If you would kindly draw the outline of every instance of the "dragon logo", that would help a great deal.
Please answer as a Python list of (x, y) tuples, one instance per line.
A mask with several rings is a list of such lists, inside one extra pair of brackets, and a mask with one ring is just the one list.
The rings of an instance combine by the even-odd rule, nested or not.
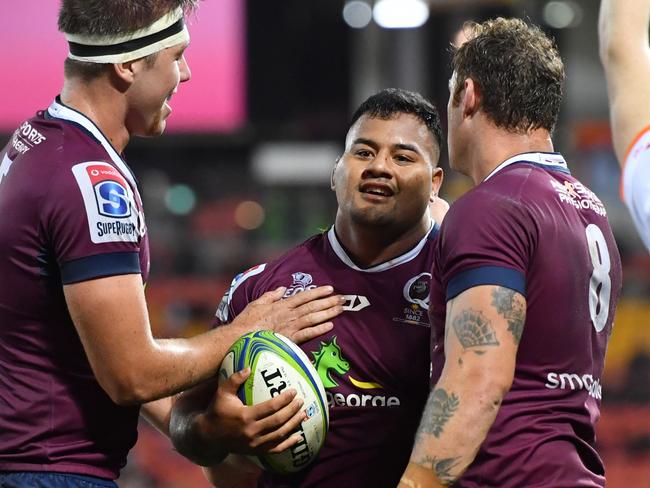
[(321, 342), (319, 352), (312, 352), (314, 357), (313, 361), (318, 374), (322, 381), (325, 388), (333, 388), (339, 385), (331, 376), (331, 370), (340, 375), (344, 375), (350, 368), (350, 364), (342, 355), (340, 347), (336, 344), (336, 335), (328, 342)]

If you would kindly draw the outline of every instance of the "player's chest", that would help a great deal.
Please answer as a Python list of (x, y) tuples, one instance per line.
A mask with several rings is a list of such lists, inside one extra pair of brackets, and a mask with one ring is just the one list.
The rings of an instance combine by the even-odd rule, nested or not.
[[(314, 265), (274, 273), (274, 282), (269, 289), (280, 286), (286, 287), (285, 297), (289, 297), (318, 286), (332, 285), (336, 293), (343, 295), (346, 299), (343, 312), (333, 320), (334, 328), (326, 337), (318, 338), (302, 346), (321, 367), (342, 371), (345, 365), (363, 370), (365, 376), (374, 378), (383, 375), (388, 368), (391, 376), (404, 380), (413, 374), (414, 358), (428, 357), (430, 334), (428, 313), (430, 273), (422, 270), (424, 266), (379, 273), (362, 273), (357, 271), (333, 269)], [(328, 364), (337, 361), (341, 364)]]

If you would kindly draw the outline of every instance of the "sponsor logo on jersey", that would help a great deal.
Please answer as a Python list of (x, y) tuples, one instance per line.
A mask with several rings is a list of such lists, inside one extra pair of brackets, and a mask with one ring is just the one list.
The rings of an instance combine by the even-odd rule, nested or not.
[(25, 153), (35, 146), (40, 144), (47, 139), (43, 134), (34, 128), (29, 122), (25, 121), (14, 133), (12, 137), (12, 146), (18, 153), (23, 154)]
[(90, 181), (94, 188), (96, 201), (99, 214), (108, 217), (112, 217), (124, 219), (131, 215), (131, 203), (129, 199), (126, 181), (119, 172), (115, 168), (97, 165), (86, 167)]
[(96, 243), (115, 242), (138, 242), (140, 238), (146, 231), (143, 213), (138, 210), (133, 192), (126, 180), (118, 170), (110, 164), (105, 162), (88, 162), (75, 165), (72, 170), (83, 197), (92, 242)]
[[(333, 336), (330, 341), (320, 343), (319, 351), (312, 351), (314, 366), (326, 389), (326, 394), (330, 408), (336, 406), (359, 407), (388, 407), (397, 406), (401, 404), (399, 397), (382, 394), (377, 392), (369, 392), (369, 390), (383, 390), (383, 386), (378, 383), (358, 380), (349, 375), (345, 377), (350, 369), (350, 363), (343, 355), (341, 348), (337, 343), (337, 336)], [(347, 381), (359, 391), (359, 393), (344, 394), (339, 392), (333, 392), (328, 390), (340, 386), (338, 381)]]
[(345, 311), (357, 312), (371, 305), (367, 297), (360, 295), (342, 295), (346, 300), (342, 308)]
[(431, 274), (425, 272), (417, 275), (406, 282), (403, 288), (403, 295), (408, 304), (403, 310), (403, 315), (400, 317), (394, 317), (393, 321), (409, 324), (429, 327), (429, 322), (427, 313), (429, 306), (429, 298)]
[(573, 182), (565, 180), (562, 184), (553, 179), (550, 179), (551, 184), (557, 193), (559, 198), (560, 202), (570, 205), (579, 210), (591, 210), (601, 216), (606, 216), (606, 211), (600, 199), (590, 190), (579, 182)]
[(283, 296), (283, 298), (287, 298), (295, 295), (298, 293), (308, 290), (316, 288), (316, 285), (312, 284), (313, 283), (313, 279), (311, 275), (307, 273), (301, 272), (296, 272), (292, 274), (292, 284), (288, 287)]
[(590, 374), (579, 375), (575, 373), (563, 373), (551, 372), (547, 374), (547, 381), (544, 386), (549, 389), (560, 389), (564, 390), (569, 389), (573, 391), (576, 390), (586, 390), (590, 396), (601, 401), (602, 397), (602, 387), (599, 379), (594, 377)]

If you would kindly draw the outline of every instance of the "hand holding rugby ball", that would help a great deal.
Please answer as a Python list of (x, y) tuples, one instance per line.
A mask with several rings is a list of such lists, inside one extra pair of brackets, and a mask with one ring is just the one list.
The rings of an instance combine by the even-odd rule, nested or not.
[(221, 365), (220, 374), (226, 379), (235, 372), (248, 367), (252, 373), (238, 392), (238, 396), (245, 405), (251, 406), (270, 399), (293, 387), (297, 392), (296, 396), (302, 398), (304, 402), (303, 406), (308, 416), (301, 424), (298, 432), (303, 439), (290, 448), (280, 453), (268, 453), (250, 458), (263, 468), (281, 474), (286, 474), (296, 472), (304, 468), (314, 460), (322, 446), (327, 432), (329, 421), (328, 408), (324, 386), (311, 362), (301, 349), (284, 336), (267, 330), (247, 334), (239, 338), (228, 351)]

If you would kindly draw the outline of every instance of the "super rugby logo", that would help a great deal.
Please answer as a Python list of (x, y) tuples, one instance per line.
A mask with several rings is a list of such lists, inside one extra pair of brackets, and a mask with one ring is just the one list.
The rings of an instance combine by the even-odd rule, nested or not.
[(95, 193), (95, 197), (99, 214), (107, 217), (120, 218), (128, 218), (131, 214), (131, 207), (125, 180), (117, 170), (111, 167), (105, 166), (93, 165), (86, 168), (87, 172)]
[(135, 195), (123, 175), (113, 166), (107, 162), (97, 161), (76, 164), (71, 168), (82, 195), (90, 232), (90, 236), (93, 243), (117, 242), (137, 242), (146, 232), (146, 228), (143, 214), (136, 204)]

